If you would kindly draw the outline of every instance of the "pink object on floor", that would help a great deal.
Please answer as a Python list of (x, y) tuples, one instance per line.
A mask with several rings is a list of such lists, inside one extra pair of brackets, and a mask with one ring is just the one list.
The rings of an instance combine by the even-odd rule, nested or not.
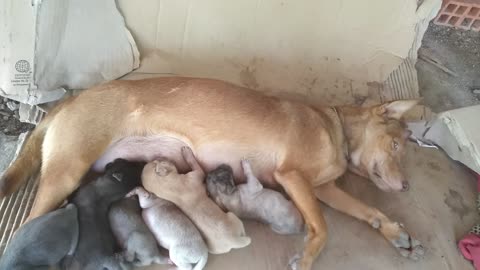
[(473, 261), (474, 266), (476, 270), (480, 270), (480, 236), (475, 234), (467, 234), (463, 239), (459, 241), (458, 246), (463, 256), (468, 260)]

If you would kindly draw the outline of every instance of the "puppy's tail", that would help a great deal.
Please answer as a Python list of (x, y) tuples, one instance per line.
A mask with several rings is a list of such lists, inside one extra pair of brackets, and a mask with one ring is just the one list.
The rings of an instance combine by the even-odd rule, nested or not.
[(194, 270), (203, 270), (205, 267), (207, 263), (208, 259), (208, 252), (205, 252), (204, 256), (202, 256), (200, 260), (197, 263), (193, 269)]
[(41, 150), (44, 138), (47, 130), (56, 113), (58, 112), (61, 106), (57, 106), (41, 121), (28, 138), (23, 148), (16, 159), (5, 172), (0, 179), (0, 200), (19, 189), (19, 187), (33, 175), (39, 171), (41, 164)]

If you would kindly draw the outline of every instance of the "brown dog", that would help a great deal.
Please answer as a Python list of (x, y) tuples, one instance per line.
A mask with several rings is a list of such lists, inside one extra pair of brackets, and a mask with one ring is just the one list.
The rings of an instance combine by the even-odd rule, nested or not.
[(367, 222), (377, 229), (405, 256), (416, 258), (423, 253), (423, 248), (405, 230), (400, 224), (390, 220), (378, 210), (367, 206), (336, 187), (334, 181), (349, 169), (372, 180), (381, 189), (388, 191), (407, 190), (408, 186), (400, 169), (400, 160), (409, 133), (400, 119), (403, 114), (415, 105), (418, 101), (395, 101), (368, 108), (348, 107), (329, 107), (317, 108), (300, 103), (265, 96), (260, 93), (217, 80), (173, 77), (149, 79), (136, 81), (115, 81), (95, 87), (67, 100), (53, 110), (36, 128), (15, 163), (5, 172), (0, 183), (0, 196), (4, 197), (12, 192), (41, 167), (40, 185), (30, 217), (36, 217), (54, 209), (79, 186), (82, 177), (98, 159), (94, 168), (103, 169), (102, 165), (119, 155), (127, 159), (152, 160), (163, 156), (173, 161), (179, 169), (186, 171), (188, 167), (179, 155), (181, 146), (189, 146), (205, 170), (209, 171), (224, 163), (231, 166), (237, 179), (243, 180), (239, 161), (245, 157), (251, 161), (254, 173), (267, 186), (279, 185), (285, 189), (303, 216), (308, 229), (304, 252), (294, 260), (292, 267), (308, 270), (324, 246), (327, 235), (327, 228), (317, 198), (334, 208)]

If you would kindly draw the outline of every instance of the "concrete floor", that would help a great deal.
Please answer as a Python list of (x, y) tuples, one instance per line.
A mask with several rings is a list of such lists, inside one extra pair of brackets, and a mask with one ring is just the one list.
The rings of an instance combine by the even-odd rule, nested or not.
[[(439, 112), (472, 105), (480, 104), (480, 32), (459, 30), (448, 27), (438, 26), (431, 23), (427, 31), (424, 36), (421, 49), (419, 51), (420, 58), (416, 65), (420, 94), (424, 99), (424, 103), (430, 107), (434, 112)], [(455, 76), (446, 73), (437, 67), (422, 60), (421, 55), (427, 55), (441, 63), (445, 67), (453, 72)]]
[[(338, 184), (368, 204), (376, 206), (393, 220), (403, 223), (410, 232), (423, 243), (426, 248), (425, 258), (417, 262), (410, 261), (400, 256), (381, 235), (366, 224), (344, 215), (322, 204), (329, 230), (328, 243), (314, 265), (314, 269), (379, 270), (391, 269), (402, 270), (418, 269), (453, 270), (473, 269), (470, 263), (463, 259), (455, 243), (480, 219), (475, 208), (476, 190), (475, 178), (467, 169), (451, 160), (440, 150), (419, 147), (412, 143), (409, 144), (405, 167), (407, 175), (411, 182), (411, 190), (406, 193), (383, 193), (369, 182), (355, 175), (347, 175)], [(274, 270), (287, 269), (288, 259), (301, 249), (303, 242), (303, 236), (280, 236), (272, 232), (265, 226), (251, 222), (246, 222), (247, 233), (253, 238), (252, 244), (246, 248), (221, 255), (211, 255), (206, 270), (239, 270), (249, 269)], [(168, 268), (160, 266), (152, 266), (141, 269), (158, 270)]]

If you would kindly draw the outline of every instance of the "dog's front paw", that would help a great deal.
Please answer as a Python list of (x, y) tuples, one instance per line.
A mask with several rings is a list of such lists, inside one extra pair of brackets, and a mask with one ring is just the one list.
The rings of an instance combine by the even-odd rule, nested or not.
[(392, 244), (398, 251), (401, 255), (405, 257), (416, 261), (422, 258), (425, 253), (425, 249), (424, 248), (419, 240), (415, 239), (409, 234), (406, 231), (401, 224), (394, 222), (396, 223), (391, 223), (386, 226), (382, 226), (381, 230), (384, 235)]
[(291, 258), (289, 262), (289, 269), (294, 270), (300, 270), (300, 264), (302, 256), (299, 254), (297, 254)]

